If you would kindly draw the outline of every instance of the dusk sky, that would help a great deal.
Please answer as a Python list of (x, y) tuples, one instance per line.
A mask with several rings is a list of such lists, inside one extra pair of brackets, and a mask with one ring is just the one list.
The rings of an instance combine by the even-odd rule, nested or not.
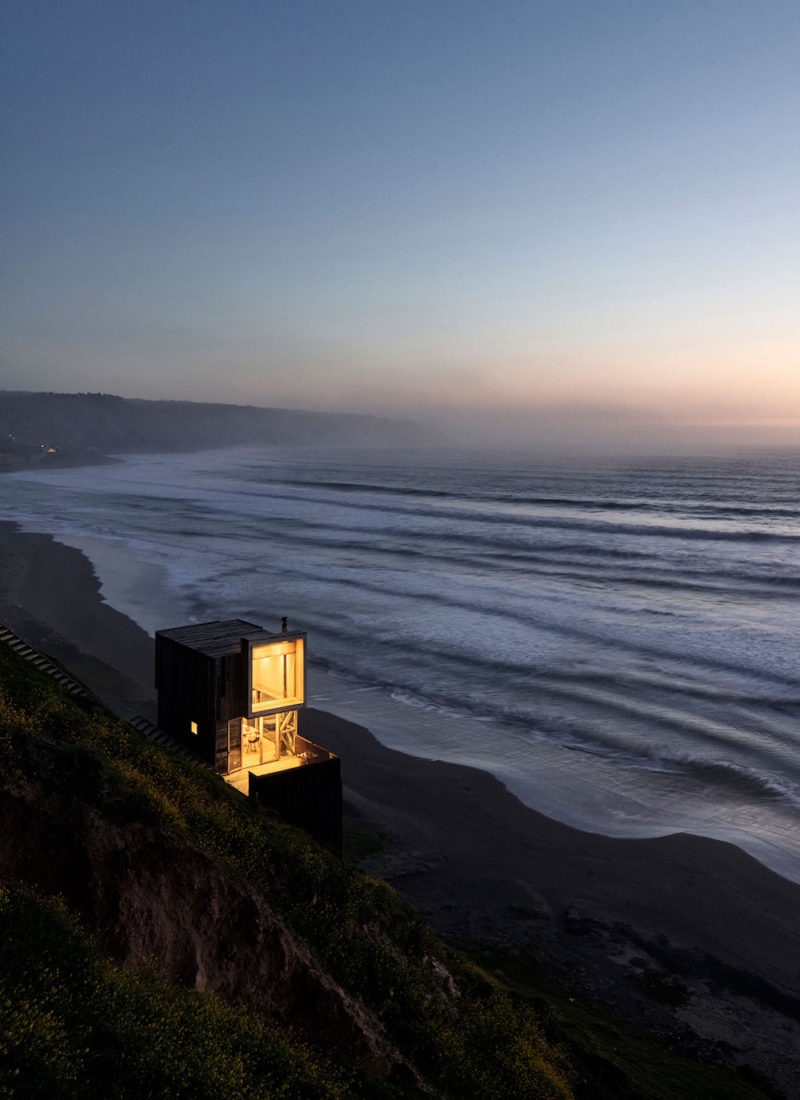
[(677, 424), (687, 432), (744, 431), (765, 442), (800, 441), (800, 4), (769, 0), (642, 0), (277, 2), (5, 0), (2, 18), (4, 388), (85, 391), (337, 410), (410, 412), (437, 419), (495, 417), (498, 424)]

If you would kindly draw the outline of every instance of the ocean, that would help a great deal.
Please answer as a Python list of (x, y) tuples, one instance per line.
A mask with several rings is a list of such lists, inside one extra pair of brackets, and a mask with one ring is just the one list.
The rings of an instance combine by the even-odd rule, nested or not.
[(262, 449), (126, 457), (112, 465), (10, 474), (1, 480), (6, 515), (27, 530), (47, 532), (84, 552), (94, 564), (106, 600), (151, 632), (193, 621), (241, 617), (278, 630), (281, 617), (308, 633), (310, 703), (366, 725), (384, 744), (416, 755), (465, 763), (491, 772), (528, 805), (566, 823), (615, 836), (653, 836), (683, 830), (734, 842), (786, 877), (800, 879), (800, 453), (766, 453), (712, 458), (563, 462), (498, 453), (335, 451), (317, 452)]

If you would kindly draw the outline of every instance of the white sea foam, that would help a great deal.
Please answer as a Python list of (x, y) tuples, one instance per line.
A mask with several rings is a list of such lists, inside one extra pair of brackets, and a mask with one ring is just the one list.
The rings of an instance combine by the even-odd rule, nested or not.
[(800, 576), (800, 511), (794, 503), (800, 456), (561, 468), (494, 457), (239, 452), (130, 457), (114, 466), (15, 474), (2, 479), (7, 513), (30, 530), (48, 531), (89, 555), (101, 580), (103, 596), (150, 631), (186, 621), (239, 616), (269, 625), (288, 613), (295, 627), (307, 629), (326, 706), (365, 724), (392, 747), (490, 769), (526, 802), (565, 821), (615, 834), (647, 835), (681, 828), (732, 839), (800, 880), (800, 841), (796, 821), (800, 771), (800, 652), (796, 639)]

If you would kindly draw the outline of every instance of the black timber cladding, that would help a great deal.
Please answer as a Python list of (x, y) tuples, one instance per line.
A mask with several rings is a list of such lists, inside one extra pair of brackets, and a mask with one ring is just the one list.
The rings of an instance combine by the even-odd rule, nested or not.
[[(217, 765), (220, 758), (217, 720), (240, 715), (245, 704), (243, 673), (240, 651), (242, 637), (262, 634), (260, 626), (240, 619), (190, 625), (156, 632), (155, 683), (158, 694), (158, 723), (161, 728), (184, 743), (210, 763)], [(197, 735), (191, 732), (192, 722), (197, 725)]]
[(298, 735), (298, 746), (306, 752), (309, 761), (299, 767), (261, 775), (254, 771), (249, 774), (249, 796), (278, 813), (288, 823), (304, 829), (315, 839), (340, 855), (342, 850), (342, 792), (340, 758)]

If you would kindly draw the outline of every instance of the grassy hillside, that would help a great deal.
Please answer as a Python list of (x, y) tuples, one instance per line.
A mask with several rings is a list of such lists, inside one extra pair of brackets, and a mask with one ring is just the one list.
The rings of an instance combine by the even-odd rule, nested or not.
[[(15, 1096), (391, 1096), (430, 1094), (445, 1097), (756, 1097), (769, 1094), (734, 1074), (678, 1059), (648, 1040), (629, 1036), (606, 1019), (517, 977), (513, 993), (506, 975), (490, 972), (441, 944), (391, 888), (350, 868), (230, 789), (215, 775), (194, 768), (144, 739), (95, 702), (76, 702), (0, 645), (0, 787), (7, 807), (0, 862), (8, 880), (0, 896), (0, 1095)], [(194, 858), (206, 860), (206, 873), (273, 911), (297, 958), (308, 956), (307, 972), (317, 982), (307, 1001), (311, 1012), (321, 987), (338, 997), (382, 1049), (393, 1052), (385, 1077), (350, 1033), (333, 1046), (320, 1023), (311, 1035), (282, 1013), (280, 1003), (224, 1004), (217, 994), (179, 987), (193, 984), (193, 974), (165, 973), (165, 959), (129, 960), (124, 968), (110, 958), (136, 913), (104, 915), (95, 898), (135, 871), (157, 878), (151, 889), (167, 888)], [(79, 861), (55, 868), (50, 857), (68, 835), (77, 855), (86, 827), (118, 838), (117, 861), (103, 864), (108, 881), (97, 883)], [(259, 961), (239, 930), (231, 940), (231, 964), (244, 974)], [(183, 853), (164, 870), (135, 866), (146, 834), (150, 851)], [(182, 922), (181, 937), (205, 914), (190, 909), (162, 916)], [(231, 919), (225, 910), (214, 914), (215, 936), (225, 938)], [(56, 884), (68, 903), (42, 899)]]
[(104, 958), (60, 902), (42, 900), (16, 887), (0, 887), (0, 1096), (38, 1098), (178, 1097), (185, 1096), (215, 1098), (234, 1095), (249, 1100), (278, 1096), (290, 1098), (344, 1098), (363, 1090), (379, 1096), (383, 1090), (379, 1083), (345, 1070), (290, 1042), (212, 996), (192, 994), (168, 985), (153, 971), (122, 969)]

